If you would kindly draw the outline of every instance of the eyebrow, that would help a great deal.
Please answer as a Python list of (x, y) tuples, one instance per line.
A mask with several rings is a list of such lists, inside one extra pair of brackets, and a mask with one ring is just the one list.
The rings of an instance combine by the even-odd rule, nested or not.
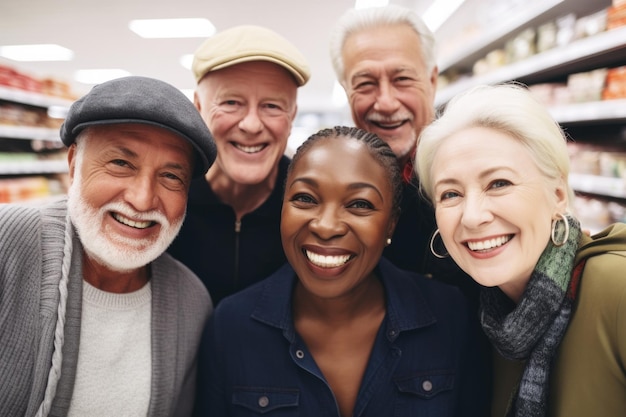
[[(413, 74), (417, 74), (417, 71), (413, 68), (406, 66), (400, 66), (402, 67), (397, 67), (392, 70), (391, 73), (392, 75), (396, 75), (403, 72), (408, 72)], [(374, 76), (373, 72), (369, 69), (365, 69), (363, 70), (358, 72), (352, 75), (351, 80), (351, 81), (357, 78), (362, 77), (374, 77)], [(383, 72), (387, 73), (387, 71)]]
[[(479, 173), (479, 179), (483, 179), (494, 174), (495, 172), (500, 171), (506, 171), (514, 173), (509, 167), (505, 166), (496, 166), (498, 167), (493, 167)], [(459, 184), (460, 180), (453, 178), (444, 178), (434, 183), (433, 188), (434, 190), (438, 186), (442, 184)]]
[[(363, 182), (356, 182), (348, 184), (348, 190), (371, 189), (377, 193), (382, 201), (384, 201), (384, 197), (378, 188), (373, 185), (369, 183)], [(316, 188), (320, 187), (318, 183), (315, 179), (307, 177), (300, 177), (293, 180), (289, 187), (293, 186), (296, 182), (302, 182)]]
[[(121, 147), (115, 148), (119, 151), (126, 157), (131, 158), (137, 158), (139, 155), (134, 151), (124, 146), (119, 146)], [(175, 162), (167, 162), (164, 167), (168, 169), (183, 171), (185, 171), (187, 168), (179, 163)], [(189, 169), (191, 169), (191, 166), (189, 166)]]

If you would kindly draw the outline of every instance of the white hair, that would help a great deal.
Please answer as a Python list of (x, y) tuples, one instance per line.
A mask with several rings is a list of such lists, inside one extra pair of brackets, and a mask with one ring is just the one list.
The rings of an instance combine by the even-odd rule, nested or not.
[(415, 163), (415, 169), (420, 182), (421, 191), (432, 201), (433, 194), (432, 171), (432, 164), (436, 153), (445, 139), (462, 130), (472, 127), (485, 127), (504, 133), (518, 140), (528, 151), (542, 174), (553, 180), (563, 179), (566, 183), (570, 206), (573, 201), (573, 192), (567, 183), (570, 167), (567, 138), (559, 125), (552, 117), (546, 107), (539, 103), (524, 85), (513, 83), (492, 86), (482, 85), (470, 89), (456, 96), (448, 102), (443, 113), (436, 121), (425, 127), (419, 138)]
[(422, 57), (429, 73), (436, 66), (435, 45), (434, 35), (421, 18), (410, 9), (393, 5), (388, 5), (383, 7), (376, 7), (361, 9), (348, 9), (337, 22), (330, 35), (330, 50), (331, 60), (338, 80), (344, 85), (344, 64), (342, 54), (342, 50), (346, 40), (352, 34), (372, 28), (384, 26), (406, 25), (412, 28), (420, 38)]

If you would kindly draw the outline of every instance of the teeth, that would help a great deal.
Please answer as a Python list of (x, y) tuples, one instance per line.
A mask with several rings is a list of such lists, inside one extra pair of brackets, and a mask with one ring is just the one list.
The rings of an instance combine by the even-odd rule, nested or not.
[(255, 153), (261, 151), (264, 147), (264, 145), (250, 146), (246, 146), (238, 144), (235, 144), (235, 147), (244, 152), (249, 153)]
[(468, 242), (468, 246), (470, 250), (475, 251), (486, 250), (501, 246), (510, 240), (512, 238), (509, 236), (501, 236), (499, 237), (479, 242)]
[(139, 229), (144, 229), (150, 226), (153, 223), (150, 221), (136, 221), (123, 217), (116, 213), (113, 213), (113, 217), (119, 222), (128, 226)]
[(382, 122), (374, 122), (380, 127), (386, 129), (392, 129), (396, 128), (400, 126), (404, 123), (404, 121), (401, 121), (397, 122), (390, 122), (386, 123)]
[(326, 256), (315, 253), (307, 250), (306, 253), (307, 258), (314, 264), (319, 267), (328, 268), (336, 267), (340, 266), (344, 264), (350, 259), (350, 255), (330, 256)]

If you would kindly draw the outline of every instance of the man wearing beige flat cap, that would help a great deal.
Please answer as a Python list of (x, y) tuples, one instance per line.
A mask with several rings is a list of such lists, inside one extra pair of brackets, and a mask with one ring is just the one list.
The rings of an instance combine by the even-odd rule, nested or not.
[(283, 188), (289, 159), (284, 154), (297, 109), (297, 89), (308, 81), (310, 74), (309, 66), (305, 58), (294, 45), (275, 32), (259, 26), (243, 25), (224, 30), (202, 43), (195, 53), (192, 70), (198, 84), (193, 101), (213, 135), (218, 149), (217, 159), (205, 176), (191, 183), (186, 220), (178, 236), (168, 251), (195, 272), (207, 287), (215, 305), (223, 298), (268, 276), (286, 262), (280, 240), (279, 227)]

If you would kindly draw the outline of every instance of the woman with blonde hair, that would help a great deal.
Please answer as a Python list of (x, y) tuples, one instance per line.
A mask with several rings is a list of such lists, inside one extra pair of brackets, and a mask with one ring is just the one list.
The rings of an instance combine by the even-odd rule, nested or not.
[(507, 416), (624, 416), (626, 410), (626, 224), (615, 224), (593, 236), (582, 233), (579, 222), (570, 211), (573, 194), (568, 184), (569, 164), (565, 134), (546, 109), (522, 85), (480, 86), (458, 96), (448, 103), (444, 113), (421, 134), (417, 152), (416, 168), (423, 193), (433, 202), (438, 228), (431, 241), (431, 250), (440, 256), (449, 256), (477, 282), (485, 287), (481, 294), (480, 320), (483, 328), (499, 355), (495, 363), (493, 415), (502, 415), (504, 408)]

